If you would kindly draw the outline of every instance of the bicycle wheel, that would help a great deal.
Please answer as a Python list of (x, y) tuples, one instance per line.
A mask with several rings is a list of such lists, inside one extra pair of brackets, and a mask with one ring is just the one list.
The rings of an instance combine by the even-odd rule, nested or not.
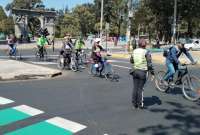
[(17, 48), (14, 54), (15, 61), (16, 60), (21, 60), (22, 58), (21, 59), (21, 54), (19, 50)]
[(43, 54), (43, 60), (46, 61), (47, 61), (48, 57), (47, 51), (44, 47)]
[(162, 83), (162, 79), (163, 79), (166, 73), (167, 72), (161, 71), (159, 71), (156, 76), (155, 81), (155, 85), (157, 89), (158, 90), (162, 92), (165, 92), (169, 87), (165, 85)]
[(36, 61), (39, 61), (40, 59), (40, 53), (38, 49), (36, 47), (34, 51), (35, 53), (35, 57)]
[(104, 68), (103, 72), (106, 79), (108, 80), (109, 78), (112, 79), (113, 77), (114, 71), (113, 73), (112, 65), (110, 63), (106, 63), (105, 65), (104, 63)]
[(57, 67), (62, 70), (65, 68), (65, 60), (63, 56), (62, 55), (58, 57), (57, 63)]
[(87, 55), (85, 54), (83, 54), (81, 58), (81, 62), (82, 64), (86, 64), (87, 62)]
[(194, 76), (187, 76), (184, 78), (183, 79), (182, 83), (183, 81), (182, 90), (183, 94), (185, 98), (191, 101), (197, 101), (200, 97), (200, 79)]
[(89, 69), (89, 74), (96, 76), (97, 75), (97, 71), (95, 67), (95, 63), (91, 63)]
[(78, 70), (78, 64), (76, 60), (75, 61), (75, 56), (71, 56), (71, 60), (70, 67), (72, 71), (77, 72)]

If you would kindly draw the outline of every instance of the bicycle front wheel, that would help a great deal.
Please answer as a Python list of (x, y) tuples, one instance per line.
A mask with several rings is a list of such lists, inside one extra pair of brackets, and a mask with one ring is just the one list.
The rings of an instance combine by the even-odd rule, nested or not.
[(62, 70), (65, 68), (65, 59), (62, 55), (58, 57), (57, 63), (57, 67)]
[(167, 86), (163, 83), (162, 82), (163, 79), (166, 73), (167, 72), (161, 71), (159, 71), (156, 76), (155, 81), (155, 85), (157, 89), (158, 90), (162, 92), (164, 92), (170, 87)]
[(47, 50), (45, 48), (43, 51), (43, 60), (46, 61), (47, 61), (48, 57)]
[(183, 79), (182, 83), (183, 81), (182, 91), (185, 98), (191, 101), (197, 101), (200, 97), (200, 79), (194, 76), (187, 76), (184, 78)]

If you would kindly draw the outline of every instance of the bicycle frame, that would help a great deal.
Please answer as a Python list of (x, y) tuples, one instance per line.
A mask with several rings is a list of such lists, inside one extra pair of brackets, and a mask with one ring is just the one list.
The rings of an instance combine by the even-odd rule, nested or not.
[[(175, 80), (172, 81), (175, 82), (176, 85), (176, 82), (180, 81), (181, 79), (182, 83), (184, 79), (187, 79), (191, 77), (191, 74), (188, 69), (188, 65), (191, 65), (189, 64), (184, 64), (183, 66), (185, 67), (184, 72), (184, 74), (183, 74)], [(176, 74), (180, 72), (182, 72), (180, 71), (184, 69), (178, 69), (176, 72)], [(188, 83), (190, 84), (190, 80), (188, 80), (189, 82)], [(176, 86), (178, 86), (177, 84)], [(181, 77), (181, 78), (180, 79), (180, 77)]]

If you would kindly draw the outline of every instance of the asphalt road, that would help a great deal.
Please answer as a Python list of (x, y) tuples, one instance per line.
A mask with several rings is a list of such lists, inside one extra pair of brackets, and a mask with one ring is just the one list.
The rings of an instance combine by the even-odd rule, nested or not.
[[(0, 97), (4, 97), (15, 101), (16, 102), (6, 105), (0, 105), (0, 110), (3, 110), (7, 108), (24, 104), (44, 111), (46, 113), (9, 124), (8, 125), (0, 126), (0, 134), (4, 134), (45, 120), (57, 116), (85, 125), (87, 128), (75, 134), (78, 135), (158, 135), (200, 135), (200, 116), (199, 103), (190, 102), (182, 97), (181, 90), (177, 88), (169, 93), (161, 93), (156, 90), (153, 82), (149, 81), (145, 84), (144, 102), (148, 107), (148, 109), (142, 110), (134, 110), (131, 105), (132, 79), (128, 72), (130, 65), (126, 59), (114, 59), (113, 62), (114, 68), (117, 74), (119, 74), (120, 78), (119, 82), (111, 82), (102, 78), (94, 77), (88, 74), (88, 70), (85, 69), (81, 72), (63, 71), (63, 75), (49, 80), (31, 80), (19, 82), (4, 82), (0, 83)], [(55, 63), (57, 58), (54, 56), (47, 62), (35, 63), (34, 57), (23, 59), (26, 62), (32, 63), (53, 68), (57, 68)], [(199, 69), (191, 66), (191, 72), (200, 77)], [(32, 50), (27, 50), (23, 52), (23, 56), (28, 56), (33, 55)], [(163, 68), (163, 66), (155, 64), (156, 69), (159, 70)], [(52, 55), (56, 55), (56, 53), (48, 52)], [(4, 56), (2, 52), (0, 56)]]

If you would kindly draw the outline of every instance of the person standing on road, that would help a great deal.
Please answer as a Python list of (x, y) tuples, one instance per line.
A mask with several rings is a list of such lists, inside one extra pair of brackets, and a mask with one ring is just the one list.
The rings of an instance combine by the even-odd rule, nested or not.
[(151, 55), (149, 51), (146, 48), (147, 43), (146, 43), (145, 39), (140, 39), (139, 42), (139, 48), (135, 49), (132, 54), (131, 57), (130, 62), (132, 63), (132, 67), (133, 69), (131, 73), (131, 74), (133, 77), (133, 87), (132, 100), (132, 104), (134, 108), (137, 108), (144, 109), (145, 107), (143, 103), (143, 88), (145, 83), (147, 79), (147, 73), (149, 70), (151, 74), (154, 75), (154, 71), (152, 63)]

